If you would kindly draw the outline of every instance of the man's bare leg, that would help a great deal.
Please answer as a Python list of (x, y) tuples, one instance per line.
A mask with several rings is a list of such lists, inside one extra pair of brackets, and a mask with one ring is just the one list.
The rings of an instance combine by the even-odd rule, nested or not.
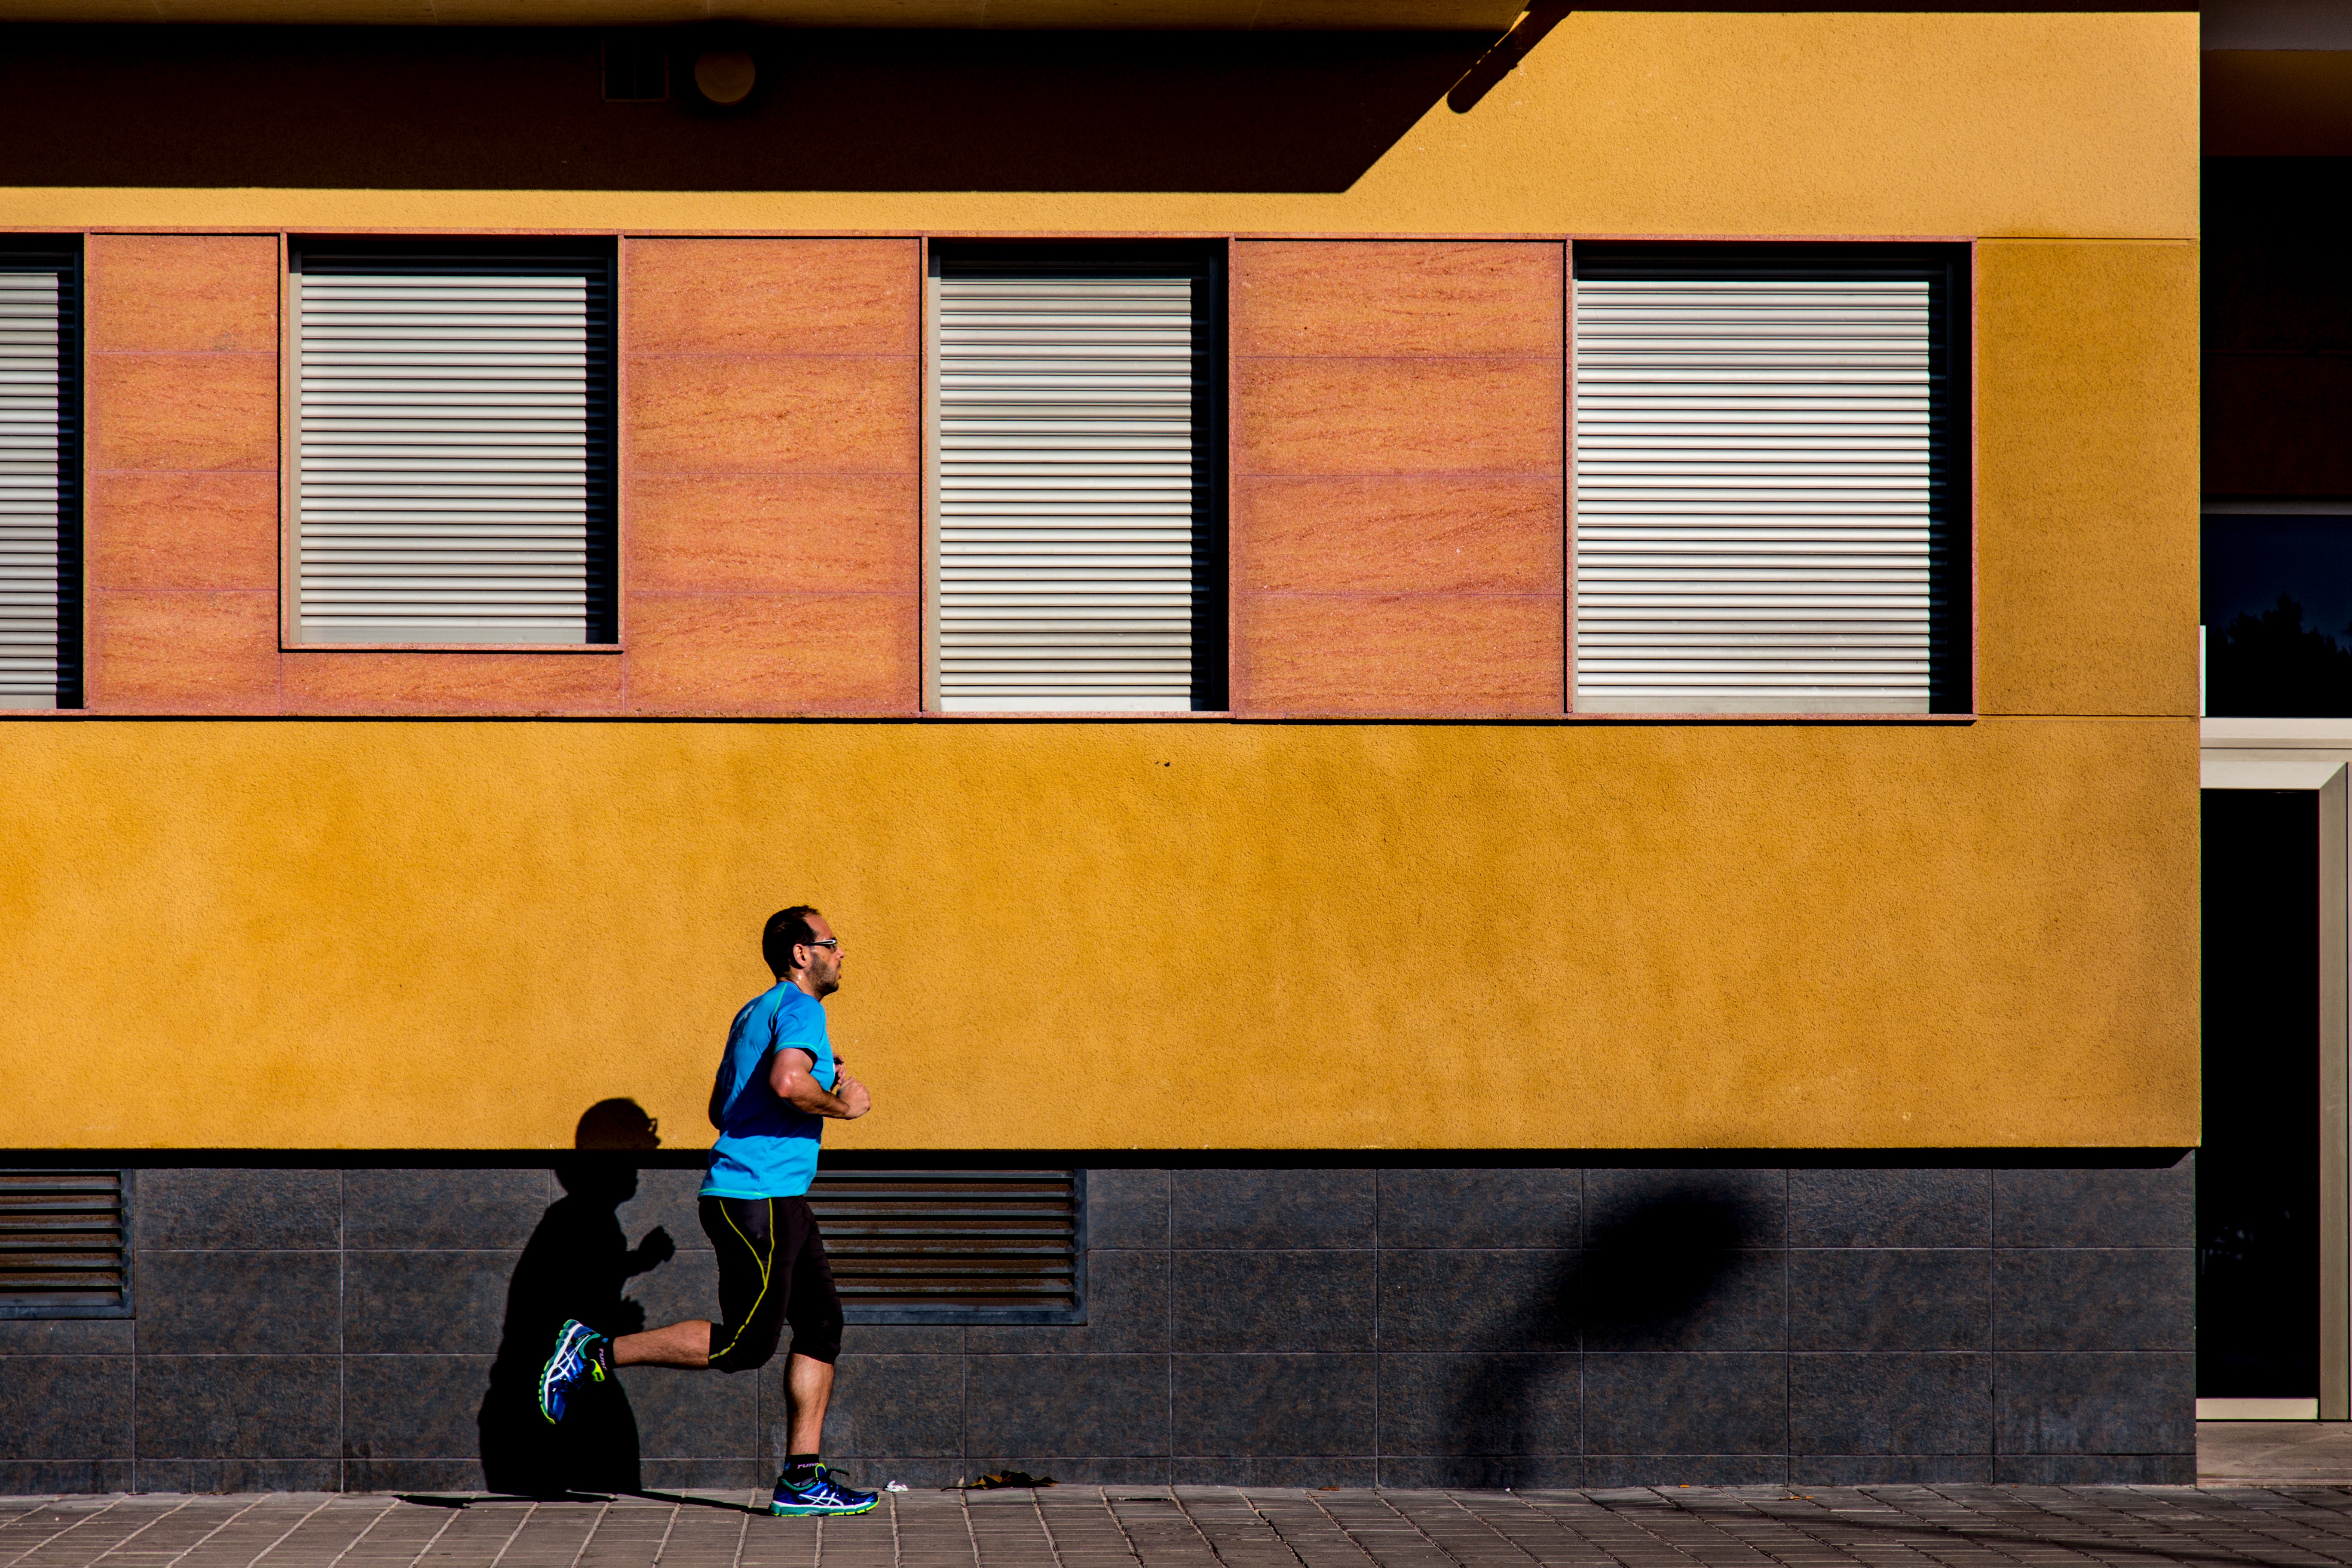
[(823, 1426), (834, 1378), (834, 1365), (796, 1353), (789, 1356), (784, 1379), (789, 1412), (789, 1454), (812, 1455), (820, 1453)]
[(614, 1365), (649, 1364), (688, 1369), (709, 1368), (711, 1325), (708, 1321), (689, 1320), (657, 1329), (614, 1338), (611, 1355)]
[[(796, 1353), (789, 1355), (783, 1380), (789, 1413), (789, 1454), (820, 1454), (822, 1433), (834, 1380), (833, 1364)], [(614, 1365), (650, 1364), (688, 1369), (708, 1368), (711, 1325), (708, 1321), (689, 1320), (658, 1329), (614, 1338), (612, 1352)]]

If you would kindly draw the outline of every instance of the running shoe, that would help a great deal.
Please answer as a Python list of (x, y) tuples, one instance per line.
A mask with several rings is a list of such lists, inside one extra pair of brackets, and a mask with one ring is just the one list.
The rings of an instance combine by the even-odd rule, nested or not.
[(537, 1384), (540, 1411), (551, 1424), (562, 1422), (572, 1393), (583, 1379), (604, 1382), (610, 1363), (610, 1340), (574, 1320), (567, 1319), (561, 1328), (553, 1352), (544, 1364)]
[(856, 1491), (835, 1481), (826, 1467), (819, 1465), (813, 1479), (795, 1487), (780, 1477), (775, 1487), (770, 1512), (778, 1517), (820, 1517), (857, 1515), (872, 1510), (877, 1505), (877, 1493)]

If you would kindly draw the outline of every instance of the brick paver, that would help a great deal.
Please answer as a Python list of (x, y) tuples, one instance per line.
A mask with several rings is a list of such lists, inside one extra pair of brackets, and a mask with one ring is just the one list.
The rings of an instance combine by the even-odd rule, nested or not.
[(873, 1515), (828, 1522), (768, 1519), (762, 1494), (691, 1493), (541, 1502), (358, 1495), (0, 1498), (0, 1568), (2309, 1568), (2352, 1563), (2352, 1488), (2296, 1487), (2232, 1489), (1994, 1487), (1769, 1488), (1508, 1493), (1067, 1486), (1033, 1491), (890, 1493)]

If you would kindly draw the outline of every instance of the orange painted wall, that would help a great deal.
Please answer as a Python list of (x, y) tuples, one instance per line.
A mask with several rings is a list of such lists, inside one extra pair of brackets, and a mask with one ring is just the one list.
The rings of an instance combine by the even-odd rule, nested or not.
[(628, 709), (634, 712), (913, 711), (919, 700), (921, 388), (919, 247), (912, 241), (635, 240), (625, 247), (623, 437), (626, 475), (624, 639), (628, 644)]
[(1557, 714), (1564, 709), (1565, 247), (1555, 243), (1237, 243), (1231, 289), (1234, 418), (1232, 523), (1233, 705), (1237, 712)]
[[(914, 240), (660, 239), (625, 242), (623, 653), (279, 652), (278, 251), (268, 236), (96, 236), (88, 245), (89, 703), (100, 714), (869, 714), (919, 708), (921, 582), (919, 252)], [(1555, 715), (1563, 710), (1563, 246), (1419, 242), (1236, 242), (1233, 275), (1233, 706), (1241, 714)], [(2194, 598), (2197, 251), (2185, 241), (2005, 241), (1976, 247), (1975, 445), (1979, 712), (2104, 714), (2192, 712)]]
[[(90, 242), (93, 650), (90, 708), (101, 713), (858, 715), (919, 710), (922, 591), (922, 328), (919, 244), (912, 239), (647, 238), (621, 244), (621, 650), (530, 653), (279, 647), (278, 247), (269, 236), (95, 236)], [(1564, 709), (1565, 247), (1558, 243), (1238, 242), (1232, 285), (1234, 708), (1244, 713), (1549, 715)]]
[(87, 677), (90, 706), (110, 712), (266, 713), (279, 708), (278, 643), (278, 243), (268, 237), (92, 236), (86, 249)]
[(653, 240), (625, 246), (622, 652), (421, 652), (280, 647), (280, 260), (274, 237), (96, 235), (87, 240), (89, 710), (104, 714), (523, 714), (908, 712), (918, 705), (920, 583), (919, 248), (913, 240)]

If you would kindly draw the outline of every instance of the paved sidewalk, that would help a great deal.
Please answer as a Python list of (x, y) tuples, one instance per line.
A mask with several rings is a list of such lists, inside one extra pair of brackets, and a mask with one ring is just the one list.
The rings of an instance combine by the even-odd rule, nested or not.
[(381, 1495), (149, 1496), (0, 1500), (0, 1568), (2057, 1568), (2062, 1565), (2306, 1568), (2352, 1562), (2352, 1490), (2320, 1489), (1887, 1487), (1853, 1489), (1764, 1488), (1512, 1494), (1060, 1487), (1034, 1491), (895, 1493), (871, 1516), (823, 1522), (766, 1518), (763, 1495), (692, 1493), (542, 1502), (486, 1499), (409, 1500)]

